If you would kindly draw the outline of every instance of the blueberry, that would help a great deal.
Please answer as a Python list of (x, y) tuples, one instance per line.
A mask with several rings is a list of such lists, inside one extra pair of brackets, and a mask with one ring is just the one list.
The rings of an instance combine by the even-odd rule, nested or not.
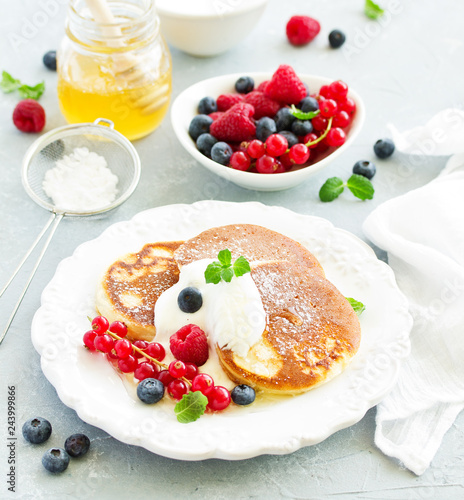
[(395, 146), (392, 140), (388, 138), (384, 139), (378, 139), (374, 145), (374, 151), (377, 157), (384, 159), (390, 157), (393, 153), (395, 149)]
[(242, 94), (246, 94), (254, 90), (254, 81), (252, 78), (248, 76), (243, 76), (245, 77), (241, 77), (236, 81), (235, 85), (235, 89), (238, 93)]
[(304, 136), (312, 132), (313, 130), (313, 126), (310, 120), (296, 120), (292, 125), (292, 130), (291, 130), (295, 135), (300, 136)]
[(204, 133), (209, 133), (210, 126), (213, 122), (212, 118), (207, 115), (201, 114), (195, 116), (191, 121), (189, 127), (189, 134), (195, 142), (199, 136)]
[(233, 151), (229, 144), (222, 142), (216, 142), (211, 149), (211, 159), (216, 162), (226, 166), (229, 164), (230, 158), (233, 152)]
[(199, 101), (198, 108), (198, 113), (201, 114), (209, 115), (209, 114), (217, 111), (217, 104), (214, 98), (207, 96), (208, 97), (204, 97)]
[(330, 46), (333, 48), (337, 48), (341, 47), (344, 43), (346, 39), (346, 38), (345, 34), (341, 31), (337, 29), (336, 29), (332, 31), (331, 31), (328, 36)]
[(297, 106), (297, 108), (306, 113), (309, 112), (317, 111), (319, 108), (319, 102), (315, 98), (308, 96), (307, 95)]
[(292, 114), (291, 109), (287, 107), (283, 107), (277, 112), (274, 118), (276, 124), (276, 128), (279, 132), (283, 130), (290, 130), (292, 124), (296, 119), (294, 115)]
[(57, 67), (56, 51), (52, 50), (44, 54), (43, 58), (43, 62), (44, 64), (48, 69), (56, 71)]
[(354, 166), (353, 167), (353, 173), (356, 174), (361, 175), (369, 179), (372, 179), (376, 172), (376, 167), (374, 163), (367, 160), (361, 160), (357, 162), (356, 162)]
[(22, 433), (25, 439), (29, 442), (33, 444), (40, 444), (46, 441), (50, 436), (52, 431), (52, 427), (49, 421), (44, 418), (40, 417), (35, 417), (25, 422), (22, 428)]
[(273, 134), (277, 132), (276, 123), (274, 120), (268, 117), (263, 117), (257, 122), (256, 129), (256, 138), (264, 143), (268, 137)]
[(285, 130), (281, 131), (280, 130), (279, 134), (286, 138), (288, 143), (288, 148), (290, 148), (299, 142), (298, 137), (293, 133), (289, 131)]
[(198, 137), (196, 141), (196, 145), (199, 151), (203, 154), (208, 157), (211, 157), (211, 152), (212, 146), (218, 142), (216, 138), (210, 134), (208, 133), (203, 133)]
[(64, 447), (66, 452), (72, 457), (75, 458), (80, 457), (87, 453), (89, 449), (90, 445), (90, 439), (85, 435), (81, 433), (77, 433), (79, 434), (74, 434), (70, 436), (66, 439)]
[(234, 388), (231, 392), (231, 397), (234, 403), (238, 405), (248, 405), (254, 402), (255, 398), (255, 392), (253, 388), (245, 384), (241, 384), (234, 387)]
[(137, 387), (137, 395), (140, 400), (146, 404), (153, 404), (158, 402), (164, 397), (165, 388), (163, 384), (160, 380), (152, 378), (146, 378), (139, 383)]
[(177, 301), (178, 305), (182, 312), (189, 313), (194, 313), (198, 311), (201, 307), (203, 303), (201, 292), (197, 288), (191, 287), (186, 287), (179, 293)]
[(60, 448), (51, 448), (45, 452), (42, 458), (42, 463), (45, 469), (51, 472), (56, 473), (63, 472), (69, 466), (70, 457), (64, 449)]

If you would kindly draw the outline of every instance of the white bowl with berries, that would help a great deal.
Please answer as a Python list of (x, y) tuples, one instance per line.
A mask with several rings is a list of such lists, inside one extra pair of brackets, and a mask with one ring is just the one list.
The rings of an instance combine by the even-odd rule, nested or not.
[(314, 75), (297, 75), (289, 65), (282, 65), (273, 73), (228, 74), (201, 81), (184, 90), (174, 101), (171, 111), (171, 120), (176, 136), (189, 154), (210, 171), (244, 188), (260, 191), (276, 191), (295, 187), (324, 168), (347, 149), (361, 130), (365, 116), (364, 104), (359, 95), (342, 81)]

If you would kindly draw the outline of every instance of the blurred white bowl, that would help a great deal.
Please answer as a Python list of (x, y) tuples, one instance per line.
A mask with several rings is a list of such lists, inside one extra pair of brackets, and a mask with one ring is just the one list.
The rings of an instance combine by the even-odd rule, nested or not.
[[(349, 147), (361, 129), (365, 116), (365, 110), (364, 105), (359, 95), (350, 88), (348, 95), (356, 102), (356, 112), (347, 135), (346, 142), (326, 157), (309, 166), (293, 171), (275, 174), (264, 174), (253, 172), (241, 171), (230, 168), (213, 161), (198, 151), (194, 142), (188, 134), (189, 125), (193, 117), (198, 114), (197, 109), (200, 99), (206, 96), (218, 97), (221, 93), (235, 92), (234, 87), (235, 81), (242, 76), (250, 76), (254, 79), (256, 88), (262, 81), (271, 79), (272, 73), (239, 73), (220, 76), (198, 82), (185, 90), (175, 99), (171, 111), (171, 119), (174, 131), (182, 145), (196, 160), (209, 170), (222, 177), (242, 187), (259, 191), (275, 191), (287, 189), (296, 186), (326, 167)], [(300, 79), (307, 84), (311, 92), (318, 91), (321, 86), (331, 83), (331, 79), (324, 77), (309, 75), (299, 75)]]
[(257, 23), (265, 9), (268, 0), (233, 0), (235, 2), (207, 0), (156, 0), (157, 11), (160, 18), (162, 33), (171, 45), (189, 54), (196, 56), (213, 56), (226, 51), (243, 40), (251, 31)]

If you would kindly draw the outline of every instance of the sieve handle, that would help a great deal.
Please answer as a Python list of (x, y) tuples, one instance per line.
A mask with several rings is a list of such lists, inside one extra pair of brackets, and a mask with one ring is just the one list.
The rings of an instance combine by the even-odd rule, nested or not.
[[(63, 219), (64, 214), (59, 214), (53, 213), (51, 218), (46, 225), (23, 259), (11, 278), (7, 284), (7, 287), (32, 251), (36, 246), (49, 227), (51, 226), (48, 236), (38, 258), (22, 292), (9, 318), (5, 328), (0, 336), (0, 344), (2, 343), (17, 312), (36, 272), (49, 245), (60, 221)], [(2, 290), (2, 294), (6, 288), (6, 287)]]

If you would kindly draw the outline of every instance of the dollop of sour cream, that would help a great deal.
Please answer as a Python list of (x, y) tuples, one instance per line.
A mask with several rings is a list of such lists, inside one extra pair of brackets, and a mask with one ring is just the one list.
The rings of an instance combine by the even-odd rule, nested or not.
[[(237, 356), (246, 357), (251, 347), (259, 341), (266, 327), (266, 316), (260, 295), (250, 273), (237, 277), (233, 277), (230, 283), (221, 281), (217, 284), (210, 284), (206, 283), (204, 274), (207, 266), (213, 261), (209, 259), (203, 259), (189, 264), (182, 267), (178, 282), (160, 295), (156, 303), (154, 312), (156, 333), (156, 341), (169, 344), (169, 337), (184, 325), (194, 324), (201, 328), (207, 336), (210, 346), (214, 349), (215, 343), (221, 348), (231, 349)], [(177, 300), (180, 292), (187, 287), (195, 287), (201, 292), (203, 301), (202, 307), (194, 313), (185, 313), (179, 308)]]

